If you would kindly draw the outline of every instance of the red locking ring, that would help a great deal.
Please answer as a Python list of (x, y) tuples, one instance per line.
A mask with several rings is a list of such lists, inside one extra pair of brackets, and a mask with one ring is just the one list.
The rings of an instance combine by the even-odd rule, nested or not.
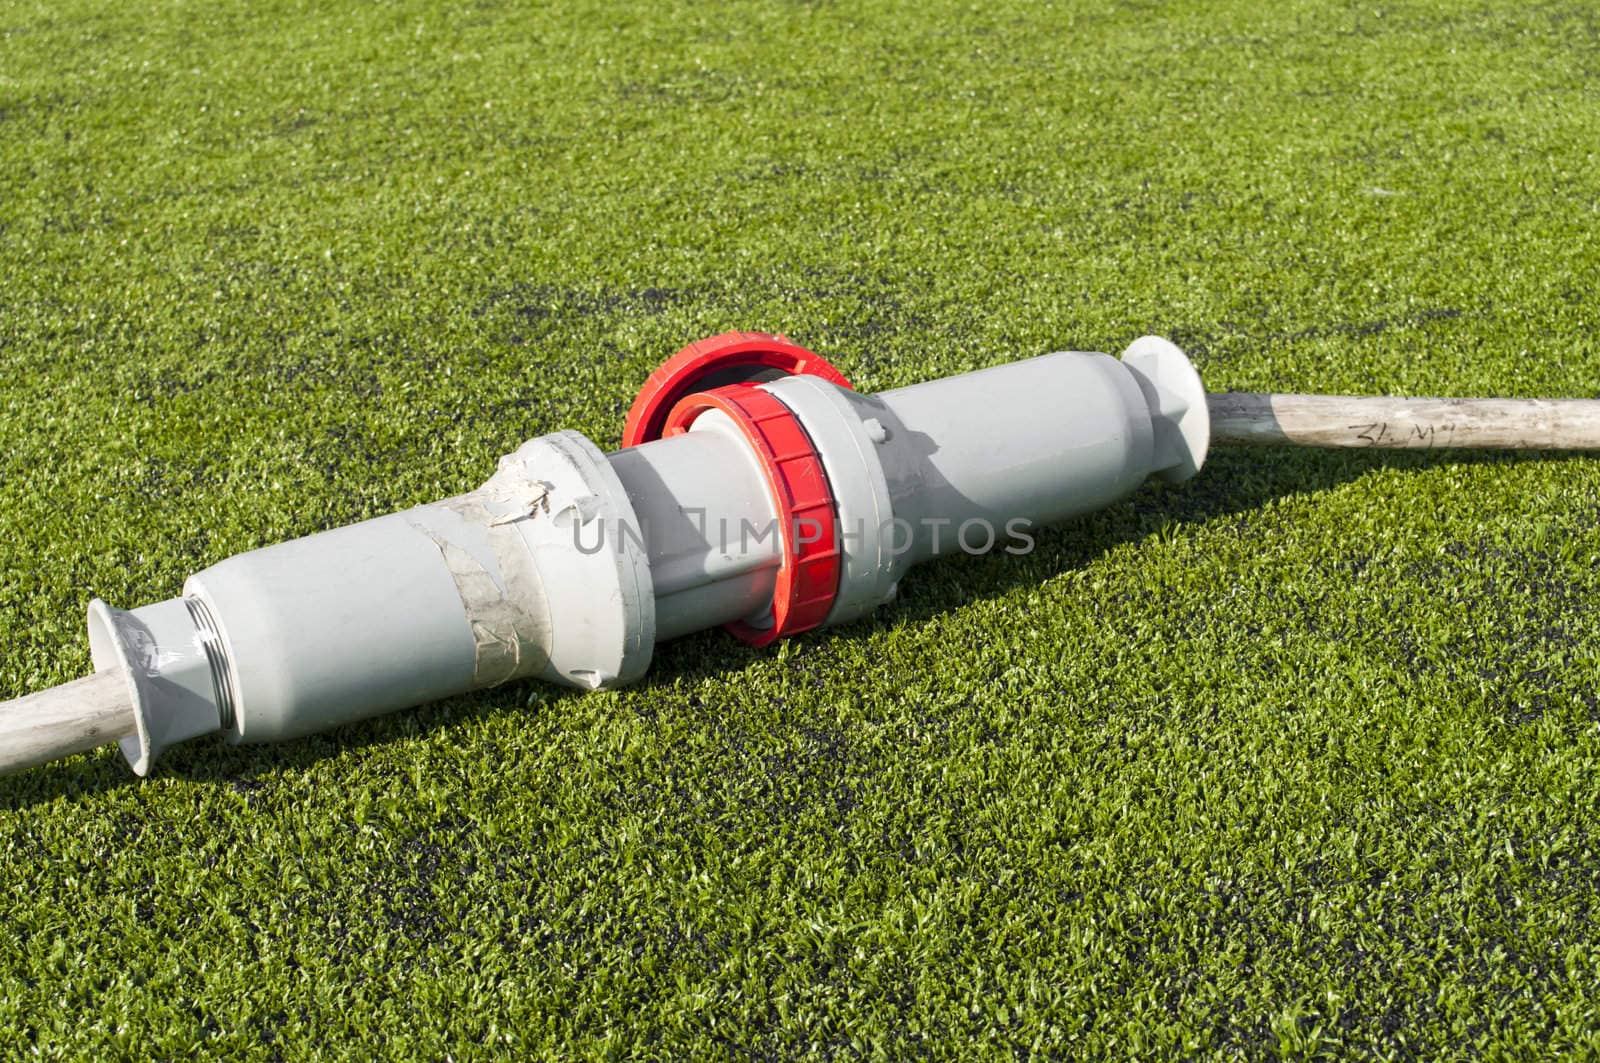
[(845, 388), (852, 386), (841, 372), (818, 355), (780, 335), (757, 332), (728, 332), (692, 343), (673, 356), (652, 373), (632, 405), (625, 424), (622, 447), (630, 447), (662, 437), (669, 413), (682, 398), (696, 391), (705, 391), (737, 383), (760, 383), (785, 376), (812, 375)]
[(837, 594), (842, 566), (836, 502), (819, 454), (793, 412), (776, 397), (750, 384), (736, 384), (690, 395), (676, 404), (665, 418), (665, 435), (683, 434), (701, 413), (714, 409), (726, 414), (740, 429), (761, 461), (778, 513), (782, 558), (775, 582), (770, 626), (756, 626), (741, 620), (724, 625), (727, 630), (752, 646), (765, 646), (778, 639), (815, 628), (827, 618)]

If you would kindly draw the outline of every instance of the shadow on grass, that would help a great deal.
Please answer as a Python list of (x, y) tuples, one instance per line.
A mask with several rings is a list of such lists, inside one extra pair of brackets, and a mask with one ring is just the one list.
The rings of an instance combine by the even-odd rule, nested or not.
[[(320, 762), (371, 746), (383, 746), (431, 731), (450, 722), (545, 710), (565, 700), (583, 696), (583, 692), (543, 685), (538, 710), (525, 706), (534, 684), (518, 684), (503, 688), (480, 691), (373, 718), (351, 722), (322, 733), (275, 744), (233, 744), (219, 737), (203, 737), (164, 750), (151, 778), (173, 777), (225, 786), (246, 794), (262, 787), (262, 777), (303, 770)], [(85, 756), (32, 768), (0, 780), (0, 812), (12, 811), (61, 798), (72, 799), (141, 783), (115, 746), (105, 746)]]
[[(1018, 557), (998, 551), (984, 556), (953, 555), (915, 568), (903, 579), (900, 596), (891, 604), (852, 624), (801, 635), (800, 640), (847, 638), (867, 626), (922, 621), (968, 603), (998, 598), (1019, 586), (1034, 585), (1094, 562), (1103, 553), (1172, 529), (1193, 526), (1259, 509), (1283, 497), (1316, 494), (1357, 480), (1379, 469), (1394, 468), (1419, 471), (1450, 464), (1503, 465), (1580, 459), (1593, 456), (1567, 452), (1519, 452), (1361, 449), (1343, 450), (1231, 447), (1213, 451), (1200, 475), (1178, 486), (1148, 485), (1120, 504), (1060, 526), (1034, 530), (1035, 549)], [(719, 632), (705, 632), (659, 647), (650, 673), (639, 685), (645, 689), (670, 686), (677, 680), (727, 676), (771, 651), (743, 646)]]
[[(952, 556), (921, 567), (907, 577), (901, 597), (869, 617), (848, 626), (801, 635), (801, 640), (851, 638), (866, 625), (921, 621), (969, 602), (987, 600), (1088, 564), (1107, 551), (1175, 527), (1196, 525), (1259, 508), (1281, 497), (1313, 494), (1351, 482), (1383, 467), (1422, 470), (1445, 464), (1510, 464), (1577, 459), (1577, 454), (1358, 450), (1267, 450), (1237, 448), (1214, 451), (1201, 475), (1183, 485), (1147, 487), (1123, 504), (1060, 527), (1035, 530), (1036, 548), (1027, 555)], [(345, 725), (330, 732), (271, 746), (192, 745), (167, 751), (159, 772), (247, 791), (259, 787), (258, 776), (305, 768), (326, 758), (430, 730), (447, 721), (524, 712), (528, 684), (504, 690), (483, 691), (379, 718)], [(111, 790), (139, 782), (115, 752), (106, 750), (85, 759), (41, 766), (0, 781), (0, 809), (12, 810), (48, 801)], [(638, 689), (667, 689), (678, 681), (733, 676), (771, 650), (750, 648), (719, 632), (702, 632), (658, 648), (651, 670)], [(583, 694), (546, 686), (540, 710)]]

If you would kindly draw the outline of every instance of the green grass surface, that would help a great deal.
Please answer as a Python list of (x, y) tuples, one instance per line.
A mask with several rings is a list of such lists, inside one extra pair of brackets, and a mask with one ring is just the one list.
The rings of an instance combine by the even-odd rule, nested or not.
[[(110, 749), (0, 781), (0, 1055), (485, 1056), (497, 1052), (746, 1057), (999, 1054), (1438, 1057), (1600, 1053), (1600, 571), (1600, 461), (1219, 451), (1203, 475), (1042, 536), (1033, 555), (950, 560), (916, 572), (876, 618), (762, 653), (713, 632), (664, 647), (639, 688), (590, 696), (518, 685), (271, 748), (191, 743), (141, 783)], [(1595, 397), (1600, 391), (1600, 18), (1587, 0), (1546, 3), (563, 5), (104, 4), (66, 1), (0, 5), (0, 698), (85, 673), (87, 597), (133, 606), (177, 594), (185, 575), (234, 553), (471, 488), (522, 438), (571, 427), (613, 446), (632, 393), (655, 364), (688, 340), (734, 327), (787, 331), (872, 390), (1060, 348), (1116, 351), (1148, 331), (1186, 345), (1212, 389)]]

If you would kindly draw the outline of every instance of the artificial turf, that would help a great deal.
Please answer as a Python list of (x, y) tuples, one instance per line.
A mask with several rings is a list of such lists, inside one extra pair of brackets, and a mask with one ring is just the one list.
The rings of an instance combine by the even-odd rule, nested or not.
[[(953, 1055), (1503, 1057), (1599, 1053), (1600, 461), (1586, 457), (1216, 451), (1203, 475), (1041, 536), (1030, 556), (950, 559), (914, 573), (875, 618), (757, 652), (715, 632), (661, 647), (647, 682), (616, 694), (508, 687), (269, 748), (193, 742), (138, 782), (111, 749), (0, 780), (0, 1054), (51, 1058), (569, 1055), (769, 1057)], [(1116, 351), (1146, 331), (1183, 343), (1212, 389), (1595, 397), (1600, 386), (1600, 20), (1590, 2), (585, 5), (212, 3), (122, 5), (56, 0), (0, 5), (0, 697), (16, 696), (86, 672), (85, 600), (132, 606), (178, 594), (184, 575), (237, 552), (469, 489), (524, 437), (570, 427), (612, 446), (635, 388), (678, 345), (731, 327), (785, 331), (873, 390), (1061, 348)]]

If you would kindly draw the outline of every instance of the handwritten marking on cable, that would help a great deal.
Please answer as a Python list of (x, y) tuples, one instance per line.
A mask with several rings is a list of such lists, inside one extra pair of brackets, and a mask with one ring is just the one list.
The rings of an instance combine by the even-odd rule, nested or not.
[(1435, 446), (1448, 446), (1456, 428), (1455, 423), (1435, 424), (1411, 424), (1391, 426), (1390, 422), (1377, 422), (1365, 424), (1349, 425), (1346, 429), (1356, 432), (1356, 438), (1363, 441), (1365, 446), (1398, 448), (1407, 447), (1431, 448)]

